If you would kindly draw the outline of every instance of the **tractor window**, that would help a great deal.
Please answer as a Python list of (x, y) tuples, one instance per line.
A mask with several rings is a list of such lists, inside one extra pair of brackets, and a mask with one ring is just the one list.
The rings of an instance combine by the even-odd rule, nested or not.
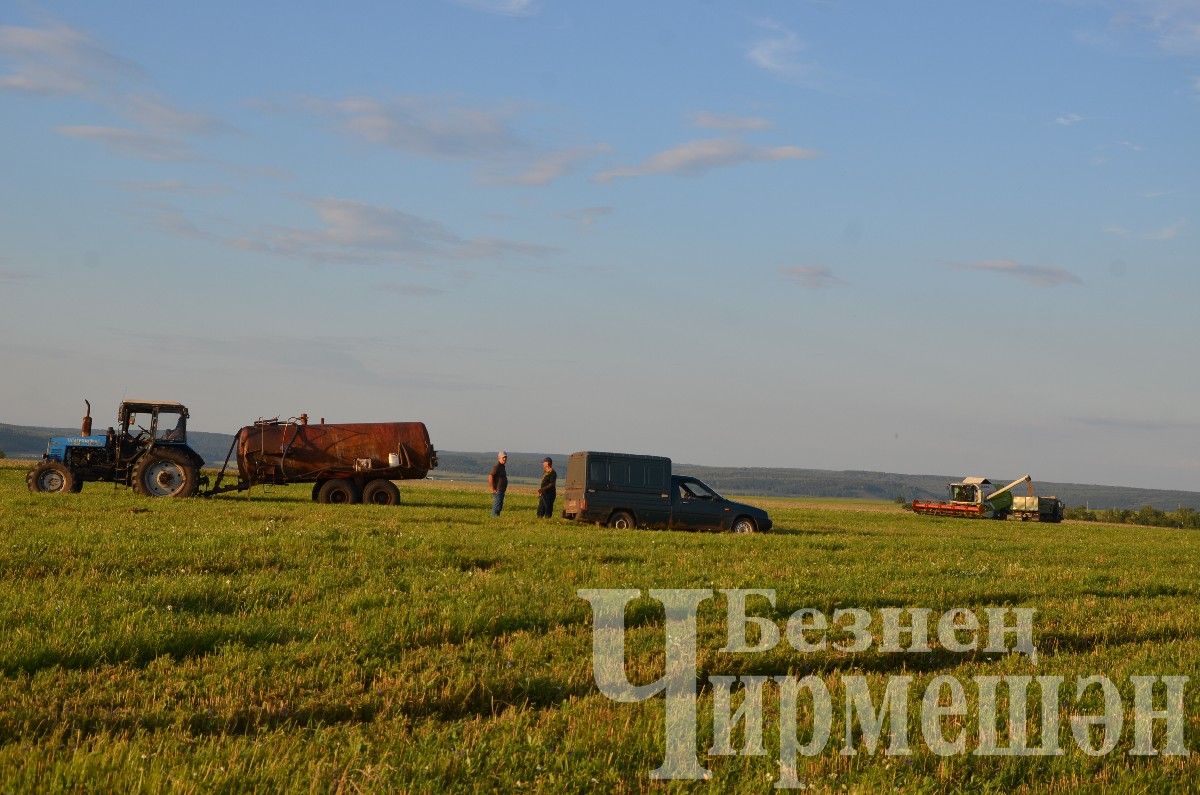
[(159, 415), (157, 429), (157, 440), (167, 442), (181, 442), (186, 441), (186, 418), (181, 415), (164, 413)]

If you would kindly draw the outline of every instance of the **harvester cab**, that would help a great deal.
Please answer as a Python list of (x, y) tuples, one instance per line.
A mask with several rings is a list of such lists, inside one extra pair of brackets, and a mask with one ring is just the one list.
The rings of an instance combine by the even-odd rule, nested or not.
[(135, 491), (148, 496), (193, 497), (201, 484), (200, 469), (204, 459), (187, 444), (186, 428), (188, 409), (178, 402), (126, 400), (118, 408), (116, 428), (110, 426), (104, 435), (93, 435), (89, 402), (79, 436), (51, 437), (42, 461), (27, 474), (27, 486), (34, 492), (79, 492), (84, 482), (111, 482), (131, 486)]

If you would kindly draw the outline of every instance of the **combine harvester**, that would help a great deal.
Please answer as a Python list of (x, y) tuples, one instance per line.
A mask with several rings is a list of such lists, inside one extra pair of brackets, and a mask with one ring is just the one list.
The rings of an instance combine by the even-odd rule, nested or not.
[[(950, 501), (912, 501), (912, 510), (917, 514), (971, 518), (1007, 519), (1011, 517), (1023, 521), (1062, 522), (1064, 505), (1055, 497), (1039, 497), (1035, 495), (1031, 476), (1027, 474), (992, 492), (984, 488), (994, 485), (985, 477), (968, 477), (959, 482), (949, 484)], [(1027, 496), (1017, 496), (1012, 493), (1013, 488), (1026, 483), (1028, 491)]]

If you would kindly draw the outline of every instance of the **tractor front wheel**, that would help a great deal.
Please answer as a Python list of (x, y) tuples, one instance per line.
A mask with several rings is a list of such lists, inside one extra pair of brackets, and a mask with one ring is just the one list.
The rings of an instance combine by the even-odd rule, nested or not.
[(26, 481), (30, 491), (36, 493), (77, 493), (81, 487), (81, 483), (69, 467), (59, 461), (43, 461), (33, 468), (27, 475)]
[(199, 485), (199, 473), (197, 468), (185, 457), (171, 451), (161, 450), (147, 453), (135, 464), (132, 474), (132, 487), (139, 494), (154, 497), (191, 497), (197, 493)]

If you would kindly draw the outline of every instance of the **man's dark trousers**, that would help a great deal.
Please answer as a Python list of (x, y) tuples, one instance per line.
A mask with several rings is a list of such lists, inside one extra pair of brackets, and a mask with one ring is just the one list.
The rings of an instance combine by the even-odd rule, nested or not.
[(553, 507), (556, 497), (556, 491), (552, 489), (538, 495), (537, 517), (542, 518), (551, 518), (553, 515)]

